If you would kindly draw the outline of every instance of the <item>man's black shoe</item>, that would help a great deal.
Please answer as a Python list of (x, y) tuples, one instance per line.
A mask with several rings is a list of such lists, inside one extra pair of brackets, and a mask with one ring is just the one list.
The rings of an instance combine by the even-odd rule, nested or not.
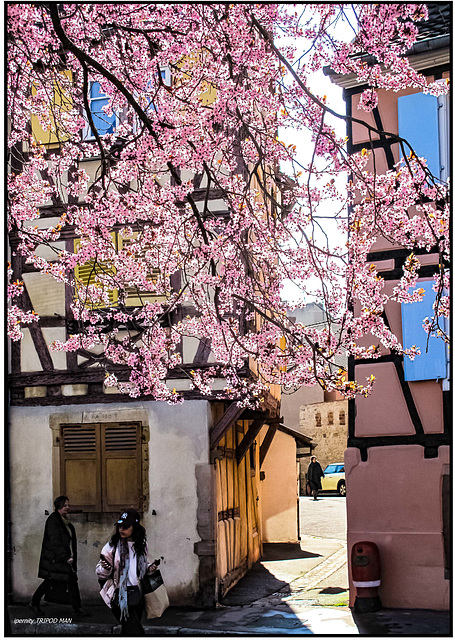
[(73, 610), (73, 615), (79, 617), (89, 617), (91, 614), (81, 609), (77, 609), (79, 610)]

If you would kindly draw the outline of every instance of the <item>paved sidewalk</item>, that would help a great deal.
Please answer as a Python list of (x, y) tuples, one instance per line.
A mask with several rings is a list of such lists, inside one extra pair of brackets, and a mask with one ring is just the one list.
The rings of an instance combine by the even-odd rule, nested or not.
[[(243, 607), (221, 607), (211, 610), (170, 607), (160, 619), (143, 623), (147, 635), (162, 636), (193, 636), (284, 635), (336, 635), (401, 636), (452, 637), (449, 612), (414, 610), (384, 610), (368, 614), (354, 614), (349, 610), (333, 607), (278, 607), (269, 608), (253, 604)], [(9, 606), (11, 630), (6, 636), (101, 636), (120, 635), (120, 626), (105, 606), (95, 605), (86, 607), (91, 617), (68, 621), (63, 607), (45, 606), (45, 618), (39, 619), (24, 605)]]
[[(246, 635), (250, 636), (309, 635), (426, 636), (451, 636), (451, 621), (449, 612), (413, 610), (384, 610), (368, 614), (354, 614), (347, 605), (346, 541), (303, 536), (300, 544), (264, 545), (264, 557), (227, 595), (220, 606), (206, 610), (187, 607), (170, 607), (160, 619), (143, 621), (147, 635), (164, 636), (209, 636), (216, 637)], [(94, 604), (84, 603), (83, 607), (91, 616), (72, 620), (70, 607), (42, 603), (44, 614), (40, 619), (25, 603), (8, 606), (10, 629), (6, 629), (6, 636), (101, 636), (120, 635), (120, 626), (108, 608), (102, 602)]]

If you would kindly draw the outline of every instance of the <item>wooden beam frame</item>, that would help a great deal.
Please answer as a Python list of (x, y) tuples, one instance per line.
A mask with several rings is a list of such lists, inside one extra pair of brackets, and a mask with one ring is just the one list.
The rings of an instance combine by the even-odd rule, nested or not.
[(243, 458), (246, 454), (248, 450), (253, 443), (267, 418), (263, 418), (255, 419), (250, 426), (247, 432), (238, 446), (236, 450), (236, 455), (237, 463), (240, 463)]
[[(26, 326), (29, 331), (41, 365), (44, 371), (53, 371), (55, 367), (46, 342), (43, 335), (41, 327), (38, 322), (32, 322)], [(30, 297), (25, 284), (24, 285), (22, 294), (23, 308), (24, 311), (32, 311), (33, 308)]]
[(213, 449), (241, 415), (245, 409), (236, 402), (233, 402), (228, 408), (218, 422), (212, 429), (210, 433), (210, 448)]
[(261, 468), (264, 461), (272, 442), (278, 427), (278, 422), (275, 422), (270, 425), (263, 441), (260, 447), (259, 460), (260, 458), (260, 466)]

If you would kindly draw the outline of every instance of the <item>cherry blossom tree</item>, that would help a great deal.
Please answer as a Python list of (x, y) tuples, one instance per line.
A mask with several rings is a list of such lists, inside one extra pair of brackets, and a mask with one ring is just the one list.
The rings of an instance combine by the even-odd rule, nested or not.
[[(284, 388), (317, 383), (345, 394), (368, 393), (373, 380), (353, 381), (335, 364), (340, 355), (377, 358), (383, 348), (405, 351), (384, 321), (383, 312), (389, 302), (411, 302), (423, 294), (414, 290), (420, 265), (414, 250), (438, 251), (440, 259), (434, 316), (425, 323), (430, 334), (444, 334), (442, 319), (448, 315), (448, 189), (398, 134), (385, 132), (383, 137), (400, 145), (402, 159), (394, 170), (379, 176), (371, 166), (368, 144), (360, 154), (347, 155), (345, 138), (335, 135), (333, 119), (348, 120), (310, 88), (313, 73), (327, 65), (340, 74), (354, 73), (365, 86), (359, 107), (368, 112), (377, 105), (377, 89), (396, 91), (410, 86), (435, 95), (449, 90), (443, 83), (430, 83), (412, 68), (404, 54), (416, 39), (419, 23), (428, 16), (424, 4), (307, 4), (290, 7), (268, 4), (189, 3), (185, 4), (51, 3), (9, 4), (7, 22), (9, 139), (8, 228), (25, 263), (65, 284), (72, 292), (73, 329), (65, 342), (54, 342), (53, 349), (84, 352), (95, 349), (107, 383), (135, 396), (145, 393), (173, 403), (181, 398), (165, 384), (172, 371), (185, 369), (194, 388), (209, 395), (214, 376), (226, 379), (225, 397), (241, 398), (245, 404), (259, 402), (268, 384), (281, 384)], [(381, 277), (366, 258), (378, 235), (409, 251), (400, 284), (386, 296)], [(282, 295), (283, 284), (290, 280), (301, 292), (300, 306), (312, 295), (324, 303), (328, 325), (319, 329), (292, 322)], [(209, 341), (215, 365), (186, 370), (178, 346), (184, 336)], [(11, 271), (9, 336), (20, 340), (22, 326), (40, 319), (18, 305), (22, 289), (19, 275)], [(309, 133), (312, 147), (303, 162), (296, 145), (284, 145), (278, 133), (288, 128)], [(353, 32), (349, 44), (337, 38), (335, 25), (343, 21)], [(329, 214), (338, 225), (338, 243), (328, 237), (324, 223)], [(91, 102), (93, 86), (107, 100), (98, 114)], [(61, 249), (62, 238), (77, 237), (76, 250)], [(241, 375), (247, 361), (257, 363), (255, 376)], [(87, 158), (98, 161), (96, 176), (85, 172)], [(354, 114), (351, 118), (373, 135), (377, 131)], [(49, 138), (37, 140), (32, 119)], [(84, 281), (77, 270), (89, 264), (90, 277)], [(53, 259), (43, 259), (42, 246), (53, 249)], [(371, 336), (371, 346), (359, 347), (362, 336)], [(280, 169), (284, 162), (291, 169), (286, 176)]]

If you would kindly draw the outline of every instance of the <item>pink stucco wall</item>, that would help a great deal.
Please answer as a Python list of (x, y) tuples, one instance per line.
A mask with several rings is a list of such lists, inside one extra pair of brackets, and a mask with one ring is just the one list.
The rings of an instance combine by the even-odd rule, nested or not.
[[(449, 581), (445, 579), (442, 510), (442, 493), (443, 475), (448, 473), (450, 455), (448, 446), (439, 446), (437, 458), (424, 459), (424, 447), (419, 445), (388, 445), (368, 448), (368, 461), (362, 462), (358, 448), (348, 448), (345, 454), (347, 497), (347, 534), (349, 561), (352, 547), (358, 541), (372, 541), (378, 545), (382, 562), (382, 582), (380, 596), (384, 607), (407, 608), (448, 609), (450, 604)], [(394, 436), (412, 436), (415, 431), (393, 361), (368, 365), (360, 364), (355, 367), (355, 378), (360, 381), (372, 374), (377, 378), (370, 398), (356, 398), (355, 436), (360, 439), (368, 437), (390, 437), (387, 442), (392, 442)], [(425, 433), (443, 433), (443, 401), (441, 380), (424, 380), (408, 384)], [(385, 131), (398, 133), (398, 93), (378, 89), (379, 111)], [(386, 310), (388, 321), (398, 340), (402, 341), (401, 310), (399, 303), (389, 303)], [(385, 151), (379, 148), (368, 157), (367, 170), (385, 173), (388, 169)], [(368, 130), (360, 125), (354, 124), (352, 130), (352, 142), (370, 149)], [(371, 250), (373, 263), (375, 252), (396, 248), (385, 237), (378, 237)], [(357, 109), (360, 95), (352, 95), (352, 113), (373, 125), (372, 115)], [(382, 270), (397, 268), (393, 255), (378, 255), (378, 267)], [(398, 281), (390, 280), (384, 282), (383, 292), (390, 295)], [(378, 339), (370, 335), (358, 341), (362, 345), (378, 344)], [(437, 264), (437, 254), (422, 257), (422, 264)], [(354, 605), (356, 590), (352, 584), (350, 567), (350, 605)], [(391, 149), (395, 163), (400, 158), (399, 146), (393, 144)], [(415, 93), (420, 89), (408, 89), (399, 95)], [(409, 215), (417, 215), (415, 208), (410, 208)]]
[[(445, 465), (449, 463), (449, 447), (440, 447), (438, 458), (424, 459), (424, 448), (418, 445), (370, 447), (367, 462), (361, 462), (359, 449), (351, 448), (345, 452), (345, 461), (347, 492), (347, 537), (349, 563), (352, 546), (358, 541), (371, 541), (378, 545), (382, 566), (382, 582), (379, 592), (383, 607), (398, 608), (425, 608), (439, 610), (448, 609), (450, 604), (449, 581), (444, 579), (442, 523), (442, 477)], [(349, 566), (350, 592), (350, 606), (354, 605), (356, 590), (352, 584), (351, 571)]]

